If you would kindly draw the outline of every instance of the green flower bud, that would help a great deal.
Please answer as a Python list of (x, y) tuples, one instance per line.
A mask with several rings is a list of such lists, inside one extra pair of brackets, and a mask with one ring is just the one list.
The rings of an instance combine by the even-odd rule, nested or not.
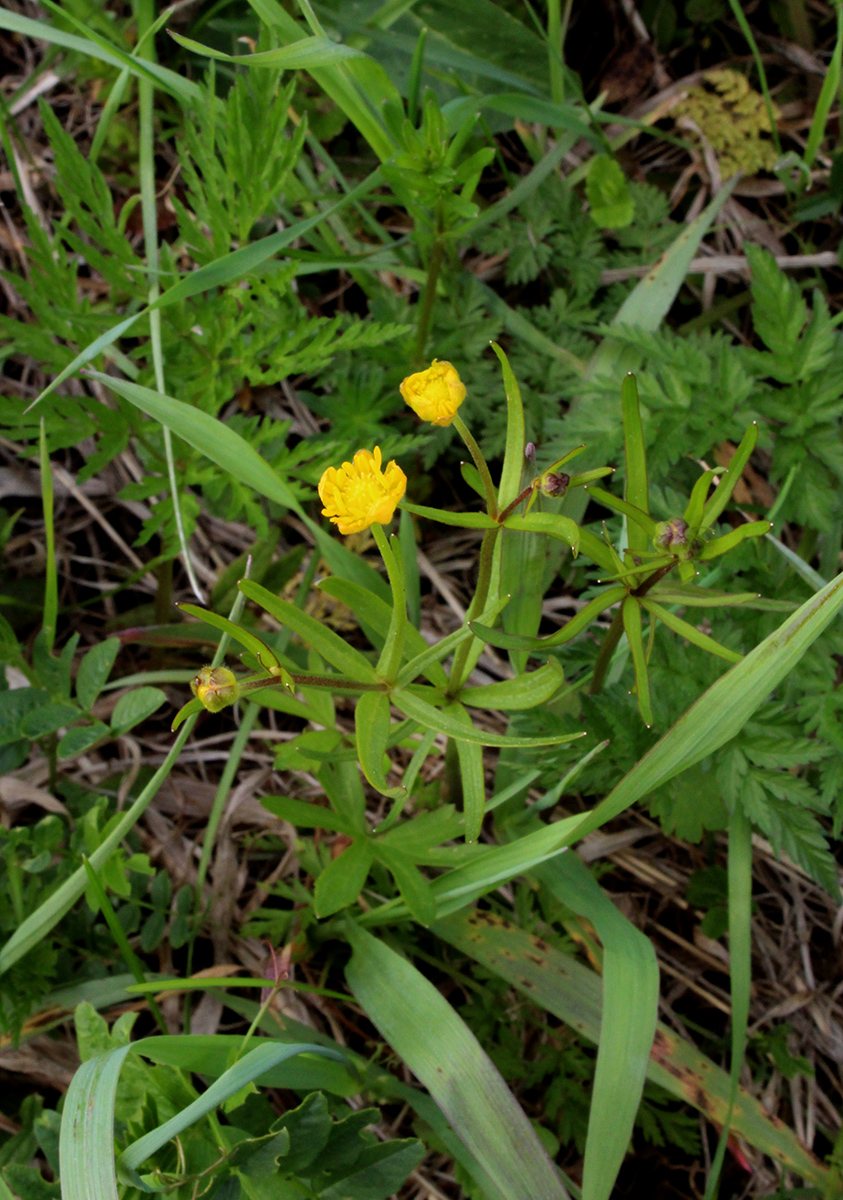
[(240, 689), (236, 676), (228, 668), (207, 666), (202, 668), (190, 685), (193, 693), (200, 701), (206, 710), (216, 713), (233, 704), (239, 699)]

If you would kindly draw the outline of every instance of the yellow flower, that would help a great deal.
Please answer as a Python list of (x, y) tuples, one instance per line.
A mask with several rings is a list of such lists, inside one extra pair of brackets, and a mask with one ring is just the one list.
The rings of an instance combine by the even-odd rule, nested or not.
[(429, 368), (405, 378), (400, 386), (401, 396), (421, 419), (438, 426), (450, 426), (460, 405), (466, 396), (466, 389), (457, 372), (450, 362), (434, 360)]
[(228, 668), (207, 666), (202, 668), (190, 685), (194, 694), (208, 711), (215, 713), (235, 703), (239, 697), (240, 689), (236, 676)]
[(395, 461), (391, 461), (382, 473), (382, 457), (380, 447), (375, 447), (374, 453), (368, 450), (361, 450), (356, 453), (352, 462), (344, 462), (340, 468), (330, 467), (323, 473), (318, 486), (319, 496), (324, 506), (322, 512), (335, 524), (343, 535), (359, 532), (374, 524), (387, 524), (392, 518), (396, 507), (406, 491), (407, 477)]

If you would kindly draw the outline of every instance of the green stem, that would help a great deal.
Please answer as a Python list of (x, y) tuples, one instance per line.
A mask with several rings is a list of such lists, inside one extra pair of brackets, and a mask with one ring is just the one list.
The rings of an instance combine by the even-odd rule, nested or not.
[(481, 478), (486, 501), (488, 515), (493, 519), (498, 520), (497, 497), (496, 492), (486, 460), (479, 446), (468, 428), (459, 415), (455, 414), (452, 424), (461, 437), (469, 452)]
[[(490, 589), (495, 548), (500, 528), (486, 530), (481, 545), (477, 586), (467, 614), (467, 619), (472, 619), (484, 611)], [(472, 646), (476, 639), (472, 638), (462, 643), (455, 653), (451, 669), (448, 696), (452, 698), (456, 696), (465, 681), (463, 677)]]
[(406, 592), (402, 570), (381, 524), (376, 523), (371, 526), (373, 535), (386, 567), (393, 596), (393, 605), (390, 626), (377, 668), (379, 675), (390, 684), (395, 682), (403, 655), (406, 637), (407, 621)]
[(622, 606), (616, 611), (609, 629), (604, 638), (594, 669), (589, 694), (594, 695), (600, 694), (612, 657), (624, 630), (622, 610)]
[[(498, 515), (497, 519), (501, 525), (508, 519), (519, 505), (532, 494), (534, 490), (534, 480), (529, 485), (521, 491), (519, 495)], [(541, 511), (541, 495), (540, 493), (538, 498), (539, 506), (537, 511)]]
[(431, 318), (435, 301), (436, 289), (444, 255), (444, 241), (438, 232), (433, 245), (428, 268), (424, 294), (420, 305), (417, 330), (415, 353), (415, 361), (417, 366), (422, 367), (425, 361), (425, 351)]
[[(320, 687), (332, 690), (355, 691), (388, 691), (388, 684), (384, 682), (374, 682), (351, 680), (342, 677), (329, 675), (303, 675), (288, 672), (289, 679), (298, 687)], [(271, 687), (284, 686), (284, 679), (280, 676), (268, 676), (238, 681), (241, 695), (266, 689)]]
[(45, 585), (43, 611), (43, 629), (48, 652), (52, 653), (55, 640), (58, 606), (58, 591), (54, 525), (54, 501), (53, 482), (44, 420), (42, 416), (40, 423), (40, 457), (41, 485), (45, 538)]

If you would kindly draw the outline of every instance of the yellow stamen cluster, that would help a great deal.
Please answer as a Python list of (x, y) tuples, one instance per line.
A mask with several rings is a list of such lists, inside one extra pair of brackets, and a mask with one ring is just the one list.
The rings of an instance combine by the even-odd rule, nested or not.
[(452, 363), (434, 359), (430, 367), (425, 370), (406, 377), (400, 385), (401, 396), (421, 419), (438, 426), (450, 426), (466, 394), (466, 389)]
[(391, 461), (383, 472), (381, 450), (376, 446), (373, 454), (370, 450), (361, 450), (356, 453), (352, 462), (344, 462), (340, 468), (330, 467), (323, 473), (318, 486), (318, 493), (324, 507), (322, 511), (338, 528), (341, 534), (346, 535), (362, 531), (374, 524), (386, 524), (391, 521), (396, 507), (404, 495), (407, 483), (407, 477), (395, 461)]

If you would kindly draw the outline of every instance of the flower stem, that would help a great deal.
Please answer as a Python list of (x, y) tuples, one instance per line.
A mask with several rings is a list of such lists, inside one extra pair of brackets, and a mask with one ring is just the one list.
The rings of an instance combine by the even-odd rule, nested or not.
[(444, 241), (438, 233), (434, 241), (428, 268), (423, 297), (419, 309), (416, 340), (415, 361), (418, 366), (422, 366), (425, 361), (425, 351), (429, 329), (436, 293), (436, 289), (444, 255)]
[(624, 630), (622, 610), (622, 605), (616, 612), (602, 643), (593, 673), (589, 694), (594, 695), (600, 694), (612, 657)]
[[(500, 527), (486, 531), (481, 544), (478, 579), (475, 593), (468, 610), (467, 619), (471, 619), (482, 613), (486, 605), (491, 585), (495, 546), (500, 532)], [(448, 695), (453, 698), (463, 685), (465, 668), (472, 648), (477, 639), (473, 638), (462, 642), (455, 653), (451, 669)]]
[(498, 520), (497, 496), (488, 466), (480, 448), (470, 431), (459, 415), (455, 414), (452, 424), (460, 435), (469, 451), (480, 476), (484, 491), (488, 515), (493, 519)]
[(394, 554), (382, 525), (376, 523), (371, 526), (373, 535), (386, 567), (393, 596), (393, 606), (390, 626), (377, 668), (379, 675), (390, 684), (394, 682), (398, 673), (404, 650), (407, 621), (406, 590), (402, 569)]

